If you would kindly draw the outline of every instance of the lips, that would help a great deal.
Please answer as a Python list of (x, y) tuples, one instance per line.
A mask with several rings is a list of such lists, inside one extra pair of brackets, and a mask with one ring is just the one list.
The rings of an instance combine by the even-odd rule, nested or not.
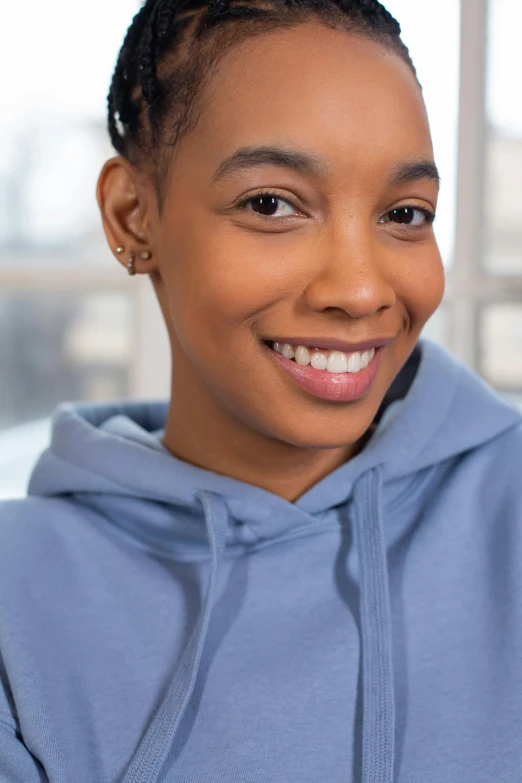
[(382, 348), (376, 348), (372, 359), (366, 367), (355, 373), (347, 372), (332, 372), (315, 369), (311, 366), (301, 366), (293, 360), (279, 354), (267, 344), (265, 348), (270, 359), (278, 365), (283, 374), (288, 377), (296, 384), (317, 398), (338, 403), (353, 402), (365, 396), (370, 390), (376, 377), (381, 360)]

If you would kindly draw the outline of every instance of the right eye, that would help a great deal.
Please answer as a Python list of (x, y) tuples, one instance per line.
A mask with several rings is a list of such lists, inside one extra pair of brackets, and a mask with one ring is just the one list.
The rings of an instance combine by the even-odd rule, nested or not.
[[(277, 219), (288, 217), (294, 217), (296, 211), (288, 200), (273, 191), (262, 191), (240, 200), (234, 209), (252, 212), (262, 218), (270, 218), (274, 217)], [(285, 205), (294, 211), (279, 215), (275, 214), (281, 205)], [(252, 204), (252, 209), (245, 209), (247, 204)]]

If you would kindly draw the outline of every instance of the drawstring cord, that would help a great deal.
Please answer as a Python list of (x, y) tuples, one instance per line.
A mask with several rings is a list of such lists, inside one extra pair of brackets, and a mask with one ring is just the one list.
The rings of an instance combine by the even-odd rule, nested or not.
[(387, 563), (382, 524), (382, 470), (378, 467), (368, 471), (357, 482), (354, 493), (354, 530), (360, 570), (360, 614), (362, 645), (363, 721), (362, 732), (362, 783), (392, 783), (394, 766), (394, 742), (395, 718), (391, 624)]
[(205, 643), (215, 599), (216, 585), (227, 536), (229, 512), (226, 502), (216, 494), (206, 491), (198, 491), (195, 496), (203, 503), (207, 533), (211, 551), (211, 564), (206, 596), (198, 618), (166, 696), (153, 718), (123, 778), (121, 783), (151, 783), (157, 780), (174, 739), (193, 692)]

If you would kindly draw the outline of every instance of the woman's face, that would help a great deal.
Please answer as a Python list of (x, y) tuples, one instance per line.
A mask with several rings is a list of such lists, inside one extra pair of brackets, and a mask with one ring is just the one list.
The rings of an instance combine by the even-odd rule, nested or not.
[[(212, 398), (223, 412), (272, 439), (303, 447), (330, 448), (356, 442), (368, 429), (389, 386), (413, 350), (422, 328), (442, 300), (444, 281), (442, 263), (427, 213), (435, 212), (438, 192), (429, 128), (420, 89), (410, 68), (394, 52), (368, 39), (312, 23), (246, 40), (225, 56), (202, 94), (204, 110), (196, 128), (183, 139), (171, 164), (163, 209), (152, 241), (159, 274), (156, 287), (170, 333), (175, 375), (191, 386), (194, 411), (185, 413), (197, 417), (198, 400)], [(309, 366), (304, 372), (306, 387), (284, 368), (280, 355), (266, 344), (275, 340), (309, 348), (328, 347), (328, 339), (352, 345), (386, 339), (369, 368), (358, 373), (320, 375), (322, 382), (310, 383), (311, 373), (322, 371)], [(315, 160), (306, 170), (267, 160), (218, 170), (238, 149), (276, 148)], [(275, 194), (276, 198), (256, 199), (260, 190)]]

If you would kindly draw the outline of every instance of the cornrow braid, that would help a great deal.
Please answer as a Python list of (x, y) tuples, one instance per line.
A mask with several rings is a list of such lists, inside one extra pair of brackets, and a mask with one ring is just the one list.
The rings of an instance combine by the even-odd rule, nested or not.
[(160, 86), (157, 77), (155, 64), (156, 52), (156, 23), (158, 15), (159, 3), (157, 3), (152, 10), (143, 30), (140, 42), (138, 48), (138, 56), (140, 76), (143, 98), (149, 106), (153, 105), (158, 96)]
[(164, 2), (160, 7), (157, 13), (157, 25), (158, 39), (160, 40), (167, 34), (172, 22), (174, 16), (180, 9), (183, 5), (177, 0), (172, 0), (169, 2)]
[(124, 155), (126, 151), (124, 135), (118, 127), (118, 123), (125, 128), (124, 133), (132, 136), (136, 134), (136, 127), (134, 106), (131, 100), (132, 85), (129, 76), (129, 67), (132, 63), (144, 28), (147, 22), (150, 11), (150, 3), (146, 3), (134, 17), (123, 42), (113, 76), (108, 98), (109, 120), (109, 133), (114, 147), (120, 154)]
[[(400, 24), (378, 0), (146, 0), (129, 27), (119, 54), (108, 96), (108, 126), (112, 144), (118, 153), (131, 159), (154, 152), (158, 178), (164, 169), (160, 146), (174, 147), (197, 120), (197, 101), (206, 76), (225, 53), (246, 38), (286, 27), (294, 27), (314, 17), (331, 27), (361, 34), (383, 43), (398, 54), (416, 74), (408, 50), (402, 40)], [(171, 131), (166, 139), (167, 116)]]

